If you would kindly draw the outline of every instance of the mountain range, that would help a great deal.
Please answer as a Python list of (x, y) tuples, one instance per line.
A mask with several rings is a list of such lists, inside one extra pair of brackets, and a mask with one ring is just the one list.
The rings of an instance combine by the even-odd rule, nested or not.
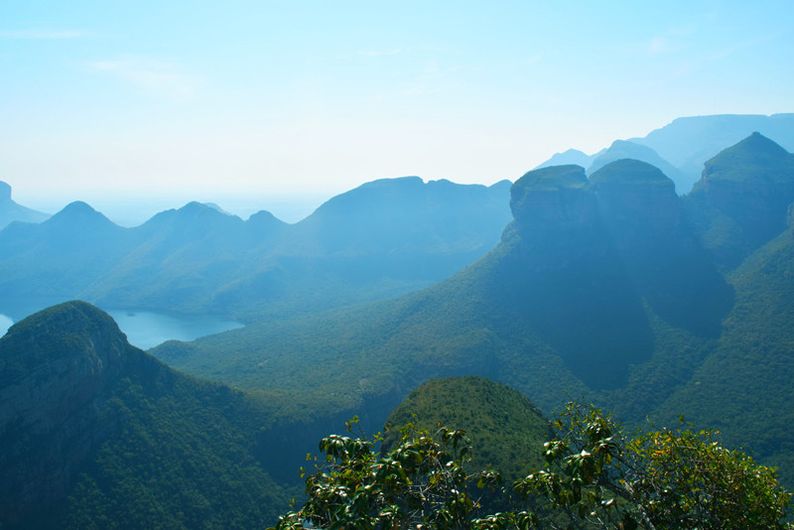
[(622, 158), (633, 158), (655, 165), (674, 181), (677, 192), (681, 195), (689, 193), (700, 176), (703, 164), (729, 145), (733, 145), (754, 132), (759, 132), (790, 151), (794, 150), (794, 114), (759, 115), (717, 115), (684, 117), (676, 119), (666, 126), (652, 131), (647, 136), (615, 141), (610, 147), (589, 155), (573, 148), (556, 154), (536, 168), (570, 164), (580, 165), (592, 173), (610, 161)]
[[(264, 211), (243, 220), (209, 204), (193, 203), (161, 213), (136, 228), (122, 228), (84, 202), (74, 202), (48, 219), (18, 219), (0, 231), (0, 297), (36, 307), (76, 296), (109, 306), (220, 313), (244, 317), (248, 326), (191, 342), (168, 342), (147, 353), (132, 347), (110, 316), (88, 303), (72, 301), (41, 311), (14, 325), (0, 341), (0, 522), (4, 528), (209, 527), (258, 528), (273, 521), (300, 492), (296, 469), (320, 438), (357, 414), (365, 431), (383, 431), (386, 448), (406, 424), (431, 430), (441, 424), (466, 429), (475, 446), (475, 467), (494, 467), (514, 479), (542, 460), (540, 443), (548, 437), (548, 418), (571, 400), (603, 405), (632, 428), (671, 426), (683, 415), (692, 426), (718, 428), (722, 442), (778, 467), (784, 484), (794, 485), (794, 412), (789, 402), (794, 358), (794, 154), (762, 133), (749, 131), (708, 158), (690, 192), (681, 194), (688, 164), (752, 123), (788, 135), (792, 114), (767, 117), (720, 116), (677, 120), (643, 139), (616, 142), (593, 158), (571, 150), (514, 181), (484, 187), (407, 177), (374, 181), (329, 200), (301, 223), (286, 224)], [(2, 205), (13, 203), (6, 185)]]
[(513, 216), (498, 245), (482, 259), (444, 282), (398, 299), (281, 322), (260, 322), (239, 330), (185, 344), (173, 342), (157, 347), (152, 353), (180, 369), (258, 392), (286, 416), (314, 418), (349, 413), (366, 403), (382, 402), (381, 417), (414, 387), (429, 378), (456, 375), (485, 375), (517, 388), (548, 413), (571, 399), (594, 401), (612, 407), (623, 420), (639, 425), (649, 417), (668, 423), (681, 414), (719, 426), (732, 445), (746, 448), (765, 462), (782, 465), (781, 474), (790, 484), (794, 479), (791, 457), (794, 444), (784, 403), (792, 376), (790, 319), (794, 306), (789, 295), (792, 238), (790, 204), (794, 202), (792, 154), (760, 134), (753, 134), (709, 160), (693, 192), (683, 198), (675, 193), (674, 183), (658, 169), (642, 161), (623, 159), (608, 163), (587, 177), (583, 167), (572, 165), (548, 167), (529, 172), (512, 185), (510, 206)]
[(460, 185), (445, 181), (424, 182), (417, 177), (373, 181), (329, 200), (303, 221), (290, 226), (263, 210), (244, 221), (212, 206), (193, 202), (179, 209), (162, 212), (136, 228), (121, 228), (85, 203), (74, 202), (41, 224), (17, 223), (0, 232), (0, 295), (10, 304), (20, 304), (19, 316), (60, 301), (78, 297), (108, 307), (158, 309), (171, 312), (224, 314), (238, 318), (278, 316), (386, 297), (423, 287), (452, 274), (492, 248), (509, 216), (508, 201), (510, 182), (504, 181), (490, 186)]

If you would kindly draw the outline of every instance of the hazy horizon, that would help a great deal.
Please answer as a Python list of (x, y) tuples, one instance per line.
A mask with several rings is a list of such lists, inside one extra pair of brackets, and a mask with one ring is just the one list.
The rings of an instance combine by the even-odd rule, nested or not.
[(9, 2), (0, 7), (0, 115), (0, 178), (14, 186), (18, 200), (38, 207), (54, 199), (149, 197), (174, 197), (222, 202), (217, 196), (268, 197), (311, 194), (328, 197), (374, 179), (411, 175), (469, 183), (491, 183), (505, 178), (514, 179), (558, 151), (574, 147), (591, 153), (619, 138), (642, 136), (680, 116), (728, 113), (773, 114), (794, 109), (791, 91), (794, 71), (780, 66), (794, 63), (793, 11), (787, 2), (769, 2), (764, 9), (742, 2), (678, 2), (674, 6), (506, 3), (495, 6), (414, 2), (386, 8), (353, 2), (342, 7), (323, 3), (237, 2), (198, 7), (186, 2), (147, 2), (126, 6), (83, 1), (67, 3)]

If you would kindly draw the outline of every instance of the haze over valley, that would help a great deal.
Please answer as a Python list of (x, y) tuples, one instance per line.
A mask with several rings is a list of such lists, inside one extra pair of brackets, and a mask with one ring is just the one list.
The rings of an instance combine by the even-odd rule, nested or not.
[(791, 96), (794, 11), (786, 1), (752, 5), (728, 1), (626, 6), (560, 3), (337, 5), (311, 1), (200, 5), (183, 2), (104, 5), (13, 2), (0, 8), (0, 446), (0, 529), (188, 528), (525, 529), (792, 528), (791, 495), (794, 485), (794, 102)]

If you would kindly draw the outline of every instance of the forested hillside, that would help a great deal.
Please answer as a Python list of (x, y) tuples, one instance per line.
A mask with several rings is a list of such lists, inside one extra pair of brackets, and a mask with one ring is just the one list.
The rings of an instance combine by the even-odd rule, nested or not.
[[(781, 207), (794, 174), (784, 162), (792, 156), (767, 139), (754, 135), (709, 161), (698, 189), (717, 189), (718, 171), (741, 153), (730, 179), (750, 188), (757, 180), (777, 191), (760, 196), (771, 198), (763, 231), (756, 230), (756, 216), (736, 212), (728, 229), (736, 233), (776, 239), (760, 249), (744, 246), (751, 254), (743, 266), (730, 274), (704, 218), (717, 219), (725, 211), (705, 208), (700, 218), (691, 214), (700, 199), (682, 199), (675, 194), (673, 183), (657, 169), (640, 161), (621, 160), (608, 164), (588, 178), (580, 166), (556, 166), (530, 172), (513, 184), (511, 206), (514, 219), (504, 232), (500, 245), (480, 261), (444, 283), (395, 301), (279, 323), (263, 323), (188, 344), (167, 343), (153, 353), (182, 369), (260, 392), (281, 405), (286, 414), (311, 415), (353, 411), (363, 403), (406, 394), (413, 386), (431, 377), (468, 374), (488, 376), (516, 387), (548, 413), (572, 398), (608, 404), (626, 421), (639, 423), (650, 417), (665, 420), (692, 410), (707, 423), (718, 424), (733, 443), (752, 449), (760, 457), (782, 462), (788, 448), (785, 436), (769, 435), (784, 445), (753, 444), (759, 432), (778, 433), (787, 428), (786, 415), (774, 412), (775, 398), (756, 408), (766, 397), (758, 390), (769, 381), (778, 396), (788, 395), (782, 382), (793, 375), (785, 362), (790, 299), (782, 288), (767, 287), (787, 280), (785, 251), (788, 233), (774, 234), (774, 226), (785, 231), (786, 212)], [(713, 404), (700, 398), (696, 388), (707, 388), (699, 373), (714, 365)], [(748, 342), (774, 322), (779, 324), (753, 346)], [(734, 395), (730, 409), (715, 396)], [(754, 351), (766, 362), (743, 361)], [(755, 312), (746, 308), (754, 304), (768, 307)], [(723, 414), (732, 408), (746, 411), (742, 414)], [(716, 366), (737, 366), (736, 370), (718, 370)], [(783, 469), (785, 480), (791, 480), (791, 469)], [(763, 411), (749, 423), (747, 414)], [(746, 208), (761, 207), (755, 199)], [(289, 390), (300, 386), (298, 396)]]
[(110, 316), (83, 302), (71, 302), (42, 311), (13, 326), (0, 341), (0, 495), (0, 524), (5, 528), (250, 528), (263, 526), (287, 506), (288, 494), (266, 472), (266, 464), (273, 456), (260, 453), (258, 434), (271, 421), (267, 409), (225, 386), (198, 381), (177, 373), (129, 344)]

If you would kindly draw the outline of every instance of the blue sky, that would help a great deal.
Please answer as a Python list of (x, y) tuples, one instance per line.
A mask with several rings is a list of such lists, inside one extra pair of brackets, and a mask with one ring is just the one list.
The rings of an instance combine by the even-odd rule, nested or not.
[(101, 197), (173, 197), (199, 200), (334, 193), (375, 178), (414, 174), (425, 178), (488, 183), (504, 178), (514, 179), (555, 152), (572, 146), (592, 152), (618, 138), (642, 135), (684, 114), (794, 112), (794, 2), (600, 2), (282, 1), (45, 2), (4, 0), (0, 5), (0, 177), (15, 186), (17, 196), (36, 202)]

